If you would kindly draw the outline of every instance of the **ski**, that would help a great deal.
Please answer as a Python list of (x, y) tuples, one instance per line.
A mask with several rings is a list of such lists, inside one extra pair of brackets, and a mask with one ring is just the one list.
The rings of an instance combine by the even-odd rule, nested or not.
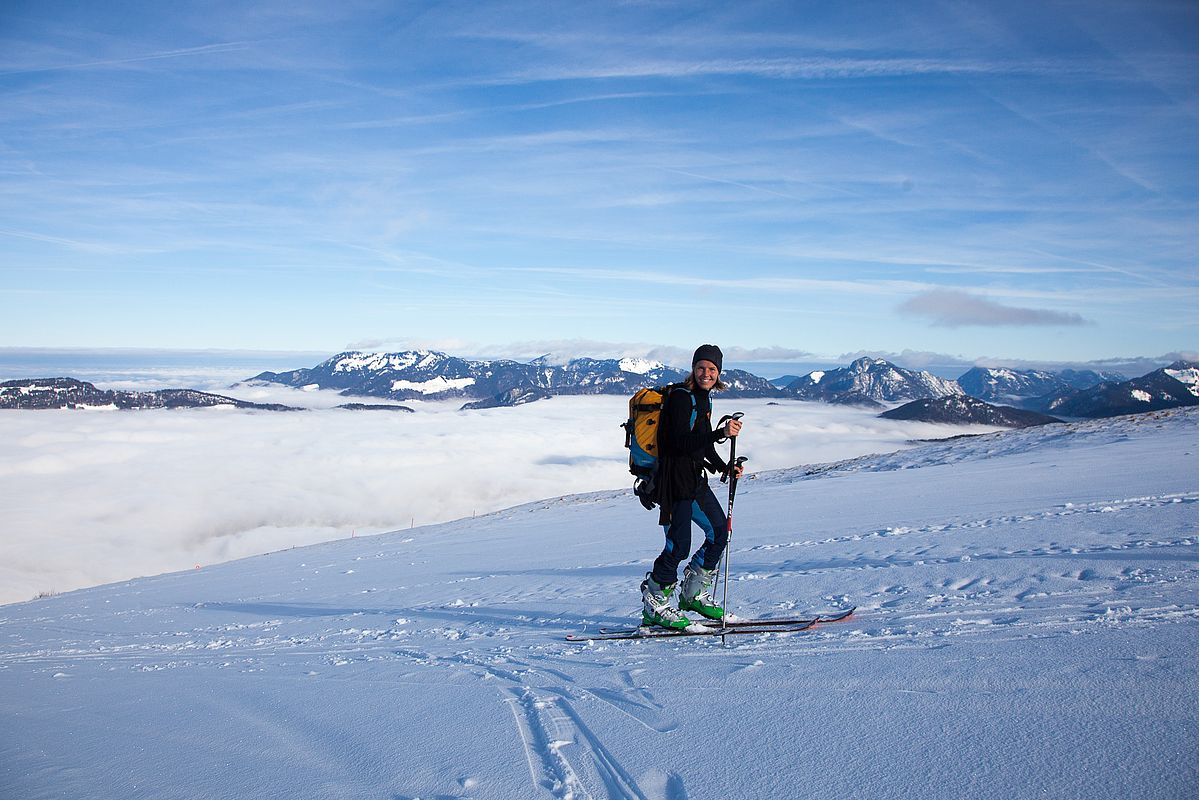
[[(721, 621), (703, 618), (697, 619), (692, 622), (692, 626), (701, 626), (707, 628), (718, 628), (725, 627), (731, 629), (746, 627), (769, 627), (814, 624), (822, 620), (817, 617), (800, 618), (778, 618), (744, 619), (729, 620), (723, 623)], [(629, 633), (645, 629), (645, 626), (639, 627), (600, 628), (599, 632), (604, 634), (619, 633)]]
[(675, 630), (664, 628), (646, 627), (589, 634), (566, 634), (566, 640), (576, 642), (603, 640), (619, 640), (661, 638), (671, 638), (695, 636), (719, 636), (735, 634), (782, 633), (799, 632), (807, 630), (816, 624), (816, 620), (807, 620), (789, 625), (741, 625), (734, 627), (728, 627), (693, 625), (685, 629)]
[[(815, 621), (820, 624), (844, 621), (856, 612), (856, 605), (850, 608), (829, 613), (820, 613), (815, 616)], [(787, 618), (768, 618), (747, 619), (744, 624), (786, 624)], [(796, 618), (800, 620), (805, 618)], [(735, 620), (733, 624), (737, 624)]]
[[(849, 609), (827, 614), (820, 614), (813, 617), (789, 617), (779, 618), (775, 617), (736, 619), (725, 621), (722, 626), (730, 629), (744, 627), (790, 626), (798, 625), (831, 623), (843, 621), (851, 616), (856, 610), (856, 606)], [(606, 628), (600, 627), (599, 632), (603, 634), (616, 633), (630, 633), (643, 629), (634, 627), (612, 628)], [(722, 627), (721, 621), (706, 619), (698, 619), (692, 624), (718, 628)]]

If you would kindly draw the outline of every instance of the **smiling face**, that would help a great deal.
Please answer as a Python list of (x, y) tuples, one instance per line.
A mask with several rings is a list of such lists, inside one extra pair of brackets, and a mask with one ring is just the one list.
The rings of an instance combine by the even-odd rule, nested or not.
[(706, 360), (700, 360), (694, 365), (692, 374), (696, 385), (701, 389), (706, 391), (711, 390), (718, 380), (719, 374), (719, 370), (714, 363)]

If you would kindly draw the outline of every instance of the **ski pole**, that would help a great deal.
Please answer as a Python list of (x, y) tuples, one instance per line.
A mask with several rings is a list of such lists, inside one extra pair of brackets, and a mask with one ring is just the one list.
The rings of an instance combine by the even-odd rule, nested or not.
[[(718, 423), (718, 428), (726, 422), (734, 419), (739, 420), (743, 417), (743, 412), (738, 412), (734, 414), (723, 416)], [(726, 534), (731, 534), (730, 519), (732, 508), (732, 504), (731, 500), (732, 492), (730, 486), (730, 500), (726, 517)], [(736, 459), (736, 437), (732, 436), (730, 444), (730, 450), (729, 465)], [(721, 477), (721, 482), (725, 483), (729, 481), (731, 467), (727, 465)], [(717, 571), (716, 582), (713, 588), (713, 595), (720, 584), (720, 575), (721, 565), (718, 564)], [(725, 551), (727, 554), (727, 543)]]
[[(733, 526), (733, 506), (738, 482), (737, 471), (747, 460), (745, 456), (733, 458), (730, 462), (729, 467), (730, 478), (728, 506), (726, 518), (726, 541), (724, 557), (724, 572), (722, 608), (727, 615), (728, 601), (729, 566), (731, 558), (731, 549)], [(722, 645), (726, 637), (722, 633)], [(735, 437), (733, 440), (735, 453)]]
[[(722, 620), (728, 609), (727, 603), (729, 566), (732, 534), (732, 514), (737, 482), (737, 470), (747, 459), (743, 457), (737, 458), (736, 453), (737, 436), (730, 436), (730, 455), (727, 468), (721, 478), (722, 482), (729, 482), (729, 496), (726, 517), (726, 540), (723, 558), (724, 577), (723, 581)], [(726, 420), (739, 420), (744, 416), (742, 412), (737, 412), (722, 419), (721, 424)], [(722, 633), (722, 644), (725, 644), (725, 637)], [(718, 570), (717, 578), (719, 581), (720, 575)]]

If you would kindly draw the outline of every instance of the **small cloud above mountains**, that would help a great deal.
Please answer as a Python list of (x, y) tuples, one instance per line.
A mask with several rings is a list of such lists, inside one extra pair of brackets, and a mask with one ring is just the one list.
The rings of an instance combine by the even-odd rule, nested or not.
[(912, 297), (897, 308), (901, 313), (928, 318), (934, 326), (954, 328), (972, 326), (1073, 326), (1091, 324), (1079, 314), (1049, 310), (1009, 306), (957, 290), (937, 289)]

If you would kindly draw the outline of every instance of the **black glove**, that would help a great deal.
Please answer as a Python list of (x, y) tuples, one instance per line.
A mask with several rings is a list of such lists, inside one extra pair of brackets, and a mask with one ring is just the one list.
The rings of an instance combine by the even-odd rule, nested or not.
[(715, 460), (710, 459), (705, 461), (704, 467), (710, 472), (714, 474), (722, 474), (727, 471), (728, 468), (726, 463), (719, 459)]

